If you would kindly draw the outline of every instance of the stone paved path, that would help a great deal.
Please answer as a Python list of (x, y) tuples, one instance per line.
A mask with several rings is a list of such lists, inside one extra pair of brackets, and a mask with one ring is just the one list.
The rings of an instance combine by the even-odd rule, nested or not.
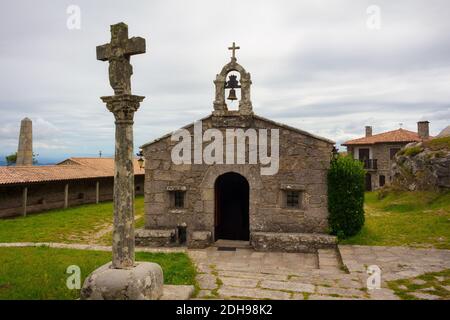
[(405, 247), (360, 246), (354, 246), (344, 245), (338, 247), (343, 261), (351, 274), (356, 275), (365, 283), (368, 276), (365, 270), (369, 265), (376, 265), (380, 267), (381, 273), (382, 289), (369, 291), (371, 299), (384, 299), (397, 298), (392, 291), (387, 288), (386, 282), (399, 279), (413, 278), (424, 273), (441, 271), (445, 269), (450, 269), (450, 250), (426, 249), (416, 249)]
[(201, 289), (197, 298), (202, 299), (207, 298), (230, 299), (240, 298), (261, 299), (302, 299), (369, 298), (359, 277), (347, 273), (341, 268), (338, 255), (334, 250), (320, 250), (318, 254), (283, 253), (277, 252), (256, 252), (250, 249), (236, 249), (236, 251), (219, 251), (214, 247), (203, 250), (189, 250), (188, 253), (195, 263), (200, 273), (197, 278)]
[[(418, 249), (391, 247), (348, 246), (339, 246), (340, 251), (330, 250), (319, 250), (318, 254), (283, 253), (275, 252), (266, 253), (254, 251), (250, 249), (236, 249), (236, 251), (219, 251), (214, 247), (203, 250), (189, 250), (188, 253), (197, 266), (199, 273), (197, 279), (201, 289), (197, 298), (202, 299), (343, 299), (399, 299), (391, 290), (386, 287), (386, 281), (402, 278), (414, 277), (420, 274), (450, 268), (450, 250)], [(382, 288), (375, 290), (366, 290), (366, 284), (367, 276), (366, 269), (370, 265), (378, 265), (382, 271)], [(347, 267), (348, 271), (344, 269), (342, 263)]]

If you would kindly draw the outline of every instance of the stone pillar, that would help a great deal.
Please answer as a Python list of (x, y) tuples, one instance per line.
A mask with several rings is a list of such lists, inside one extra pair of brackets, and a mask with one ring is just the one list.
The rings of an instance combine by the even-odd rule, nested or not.
[(20, 131), (18, 149), (16, 163), (17, 166), (31, 166), (33, 163), (32, 137), (32, 121), (28, 118), (24, 118), (21, 122), (21, 126)]
[(252, 83), (250, 73), (244, 72), (242, 72), (241, 75), (241, 99), (239, 103), (239, 109), (240, 113), (245, 115), (249, 115), (253, 113), (252, 109), (251, 94), (250, 89), (251, 91), (251, 85)]
[(227, 107), (225, 101), (225, 89), (226, 77), (218, 74), (215, 81), (214, 80), (215, 88), (215, 99), (213, 104), (214, 106), (214, 110), (218, 112), (222, 112), (227, 110)]
[(24, 187), (23, 192), (22, 202), (23, 212), (23, 216), (26, 216), (27, 214), (27, 201), (28, 187)]
[(100, 185), (99, 181), (96, 181), (96, 204), (100, 203), (99, 202), (99, 195), (100, 197), (99, 192), (99, 185)]
[(135, 262), (134, 245), (134, 177), (133, 154), (133, 117), (144, 97), (131, 95), (131, 87), (130, 78), (133, 72), (130, 62), (130, 55), (145, 53), (145, 39), (138, 37), (128, 38), (128, 27), (124, 22), (111, 26), (111, 43), (97, 47), (97, 59), (103, 61), (109, 61), (109, 73), (110, 83), (116, 95), (101, 98), (115, 118), (115, 165), (114, 188), (114, 216), (112, 262), (98, 268), (87, 277), (81, 291), (81, 299), (104, 299), (113, 300), (158, 299), (162, 296), (164, 282), (162, 268), (155, 263), (143, 262)]
[(64, 208), (68, 208), (68, 204), (69, 192), (69, 184), (67, 184), (69, 183), (65, 184), (64, 193)]
[(101, 98), (107, 105), (108, 110), (114, 114), (115, 120), (115, 167), (114, 190), (114, 218), (113, 241), (113, 255), (112, 264), (113, 268), (122, 269), (133, 267), (135, 262), (134, 245), (134, 178), (133, 155), (133, 120), (134, 114), (145, 97), (125, 94), (105, 97)]

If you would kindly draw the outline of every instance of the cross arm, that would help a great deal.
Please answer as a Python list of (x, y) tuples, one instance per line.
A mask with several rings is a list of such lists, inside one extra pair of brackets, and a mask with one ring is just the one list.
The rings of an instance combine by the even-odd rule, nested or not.
[(107, 61), (111, 56), (111, 48), (110, 44), (104, 44), (106, 45), (101, 45), (96, 47), (96, 50), (97, 60), (103, 61)]
[(132, 37), (127, 41), (126, 45), (125, 54), (130, 55), (142, 54), (146, 52), (146, 42), (144, 38), (140, 37)]

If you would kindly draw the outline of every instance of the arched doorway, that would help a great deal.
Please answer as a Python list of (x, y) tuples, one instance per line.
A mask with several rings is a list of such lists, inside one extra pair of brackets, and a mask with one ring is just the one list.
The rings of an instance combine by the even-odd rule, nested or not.
[(249, 183), (242, 175), (233, 172), (229, 172), (218, 177), (215, 182), (215, 240), (221, 239), (234, 240), (249, 240)]

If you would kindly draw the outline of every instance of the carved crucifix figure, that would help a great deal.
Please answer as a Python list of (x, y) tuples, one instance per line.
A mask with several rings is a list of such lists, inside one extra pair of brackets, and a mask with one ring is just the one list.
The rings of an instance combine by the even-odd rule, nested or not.
[(125, 94), (131, 94), (131, 76), (133, 73), (133, 69), (130, 63), (130, 56), (145, 53), (146, 51), (146, 44), (144, 38), (138, 37), (128, 38), (128, 26), (124, 23), (119, 23), (111, 26), (111, 42), (108, 44), (97, 46), (97, 59), (103, 61), (109, 61), (109, 77), (110, 83), (116, 95)]

